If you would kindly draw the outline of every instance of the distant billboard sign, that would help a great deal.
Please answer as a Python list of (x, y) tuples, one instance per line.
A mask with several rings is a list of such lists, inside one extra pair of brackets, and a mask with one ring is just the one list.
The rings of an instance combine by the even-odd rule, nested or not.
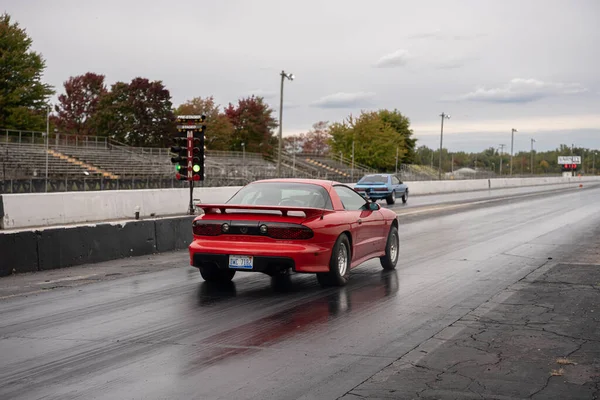
[(559, 165), (570, 164), (581, 164), (581, 157), (579, 156), (559, 156), (558, 159), (558, 163)]

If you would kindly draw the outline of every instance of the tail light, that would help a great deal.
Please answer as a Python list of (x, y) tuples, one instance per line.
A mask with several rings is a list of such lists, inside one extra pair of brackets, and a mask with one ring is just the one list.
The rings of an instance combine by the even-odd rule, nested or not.
[(221, 224), (202, 223), (201, 221), (193, 221), (193, 234), (197, 236), (217, 236), (221, 234), (223, 229)]
[(254, 223), (230, 225), (229, 221), (226, 222), (222, 221), (207, 221), (197, 220), (192, 223), (194, 236), (218, 236), (224, 234), (230, 235), (253, 236), (263, 236), (270, 237), (274, 239), (285, 240), (297, 240), (310, 239), (314, 236), (314, 232), (309, 228), (303, 225), (283, 223), (263, 223), (258, 226)]
[(275, 239), (286, 240), (300, 240), (309, 239), (313, 237), (314, 233), (310, 228), (304, 226), (292, 227), (277, 227), (267, 226), (267, 236)]
[(389, 190), (385, 187), (381, 187), (379, 188), (375, 188), (372, 190), (377, 191), (387, 191)]

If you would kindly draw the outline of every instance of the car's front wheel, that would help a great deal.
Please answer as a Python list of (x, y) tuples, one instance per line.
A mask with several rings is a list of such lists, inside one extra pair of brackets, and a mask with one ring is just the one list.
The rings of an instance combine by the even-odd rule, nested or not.
[(395, 270), (396, 266), (399, 256), (399, 240), (398, 229), (393, 224), (389, 232), (386, 245), (385, 251), (385, 255), (382, 257), (380, 257), (380, 263), (384, 270)]
[(337, 240), (333, 248), (330, 260), (329, 271), (328, 273), (318, 273), (317, 276), (318, 282), (323, 286), (344, 286), (348, 281), (350, 273), (351, 257), (351, 253), (350, 244), (347, 236), (343, 233)]
[(230, 282), (233, 278), (236, 272), (235, 270), (229, 270), (220, 269), (215, 267), (211, 267), (201, 266), (199, 269), (202, 277), (205, 281), (210, 282), (221, 283)]
[(408, 190), (406, 190), (402, 197), (402, 201), (403, 203), (407, 203), (408, 197)]

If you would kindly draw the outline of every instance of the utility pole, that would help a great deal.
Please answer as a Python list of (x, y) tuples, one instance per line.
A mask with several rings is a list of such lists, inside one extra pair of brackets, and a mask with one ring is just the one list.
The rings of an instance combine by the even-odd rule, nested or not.
[(48, 177), (49, 155), (49, 125), (50, 109), (50, 105), (48, 105), (47, 108), (47, 116), (46, 137), (46, 153), (45, 158), (46, 156), (45, 165), (45, 192), (48, 192)]
[(443, 112), (440, 114), (441, 120), (441, 128), (440, 143), (440, 147), (439, 168), (439, 180), (443, 179), (442, 178), (442, 162), (443, 142), (443, 131), (444, 119), (450, 119), (450, 115), (448, 115)]
[(354, 167), (355, 163), (354, 159), (355, 155), (355, 140), (353, 140), (352, 143), (352, 158), (351, 175), (351, 179), (353, 183), (354, 181)]
[(399, 147), (397, 147), (396, 156), (396, 160), (395, 173), (397, 176), (398, 172), (398, 163), (399, 151)]
[(454, 155), (452, 152), (451, 159), (451, 172), (453, 175), (454, 159)]
[(512, 128), (511, 135), (511, 150), (510, 169), (510, 174), (512, 177), (513, 173), (513, 164), (514, 146), (514, 133), (517, 132), (518, 132), (517, 129)]
[(500, 144), (500, 159), (499, 174), (502, 175), (503, 157), (503, 150), (505, 146), (505, 144)]
[(531, 173), (533, 176), (534, 172), (534, 150), (533, 148), (536, 141), (535, 139), (531, 138)]

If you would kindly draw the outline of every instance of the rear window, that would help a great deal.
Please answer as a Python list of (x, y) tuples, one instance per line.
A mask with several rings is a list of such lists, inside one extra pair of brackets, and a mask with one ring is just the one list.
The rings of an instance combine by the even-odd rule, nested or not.
[(243, 188), (234, 195), (226, 204), (247, 205), (253, 205), (307, 207), (333, 209), (329, 194), (322, 186), (313, 184), (272, 182), (263, 182), (261, 183), (252, 183)]
[(366, 183), (382, 183), (387, 184), (388, 182), (388, 176), (382, 175), (369, 175), (364, 177), (357, 183), (361, 184)]

